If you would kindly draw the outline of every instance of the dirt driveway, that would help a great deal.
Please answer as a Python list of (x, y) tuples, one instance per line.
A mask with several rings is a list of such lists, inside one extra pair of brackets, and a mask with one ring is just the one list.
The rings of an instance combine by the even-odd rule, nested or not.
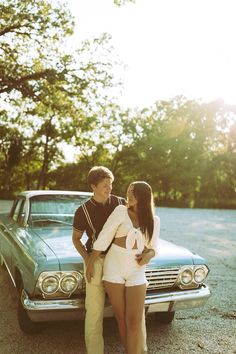
[[(199, 209), (193, 210), (188, 209), (160, 208), (157, 212), (161, 218), (161, 237), (177, 244), (182, 245), (194, 251), (207, 259), (211, 271), (207, 282), (213, 294), (204, 308), (177, 312), (175, 319), (170, 326), (161, 325), (157, 323), (154, 315), (148, 315), (147, 320), (149, 354), (203, 353), (220, 354), (236, 354), (236, 283), (235, 279), (236, 273), (236, 211)], [(12, 284), (6, 271), (0, 268), (0, 354), (85, 354), (83, 331), (83, 322), (66, 322), (46, 323), (42, 333), (31, 336), (23, 334), (18, 327), (16, 315), (16, 291)], [(106, 354), (116, 354), (123, 353), (120, 346), (116, 324), (113, 319), (105, 319), (104, 324), (104, 333), (106, 349)], [(0, 206), (8, 207), (0, 201)]]

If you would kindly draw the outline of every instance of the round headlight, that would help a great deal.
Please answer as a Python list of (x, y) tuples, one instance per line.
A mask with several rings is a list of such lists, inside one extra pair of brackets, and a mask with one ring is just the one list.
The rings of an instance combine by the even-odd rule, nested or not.
[(70, 275), (69, 275), (62, 278), (61, 283), (60, 285), (63, 292), (69, 292), (69, 293), (73, 292), (76, 288), (78, 284), (77, 280), (74, 276)]
[(190, 269), (185, 269), (181, 275), (181, 280), (182, 284), (187, 285), (191, 283), (193, 278), (193, 277), (192, 273)]
[(41, 285), (42, 291), (48, 294), (52, 294), (56, 292), (58, 290), (59, 286), (59, 282), (57, 277), (53, 276), (49, 276), (44, 278)]
[(206, 276), (206, 272), (205, 272), (204, 268), (198, 268), (194, 273), (194, 279), (196, 283), (202, 283), (204, 280)]

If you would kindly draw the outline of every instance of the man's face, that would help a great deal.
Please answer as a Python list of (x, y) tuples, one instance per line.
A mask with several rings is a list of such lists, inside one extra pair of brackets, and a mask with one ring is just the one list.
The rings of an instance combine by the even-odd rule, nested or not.
[(99, 182), (96, 186), (94, 185), (92, 185), (93, 193), (94, 191), (94, 196), (104, 200), (108, 199), (112, 190), (112, 180), (109, 178), (104, 178), (103, 180)]

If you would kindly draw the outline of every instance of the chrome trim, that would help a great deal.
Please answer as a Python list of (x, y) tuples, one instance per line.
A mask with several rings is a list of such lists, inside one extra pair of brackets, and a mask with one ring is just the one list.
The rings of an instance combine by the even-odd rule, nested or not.
[[(200, 288), (191, 290), (167, 292), (161, 293), (147, 294), (145, 301), (145, 307), (147, 307), (149, 312), (155, 312), (159, 304), (165, 311), (173, 311), (180, 308), (197, 307), (202, 306), (207, 300), (210, 297), (211, 293), (209, 289), (205, 284)], [(84, 310), (85, 299), (76, 299), (54, 300), (31, 300), (25, 290), (22, 290), (21, 301), (24, 308), (29, 311), (49, 311), (72, 310)], [(107, 307), (110, 307), (109, 303)]]
[(172, 267), (158, 268), (152, 268), (148, 266), (145, 272), (148, 283), (148, 290), (153, 290), (173, 287), (176, 283), (178, 279), (181, 267), (179, 266)]
[[(83, 287), (83, 280), (84, 278), (82, 273), (78, 271), (50, 271), (46, 272), (43, 272), (39, 275), (36, 286), (42, 293), (43, 298), (50, 298), (57, 293), (62, 293), (70, 297), (72, 293), (73, 293), (78, 289), (82, 289)], [(47, 293), (47, 292), (43, 290), (42, 284), (44, 280), (49, 277), (53, 277), (56, 278), (58, 282), (58, 286), (56, 290), (52, 293)], [(77, 281), (77, 285), (73, 290), (68, 292), (68, 291), (63, 290), (61, 286), (61, 283), (66, 276), (73, 276)]]
[(174, 302), (185, 301), (203, 299), (203, 298), (207, 300), (210, 297), (211, 293), (207, 285), (204, 285), (198, 289), (185, 290), (181, 291), (177, 291), (160, 293), (150, 294), (146, 294), (145, 303), (145, 305), (149, 306), (150, 305), (162, 302)]
[[(180, 289), (185, 290), (183, 289), (198, 288), (200, 284), (203, 284), (209, 272), (209, 268), (204, 264), (200, 264), (202, 265), (190, 265), (182, 266), (180, 270), (179, 276), (176, 283)], [(200, 283), (195, 281), (194, 275), (195, 271), (200, 268), (205, 270), (205, 278)], [(182, 274), (185, 270), (189, 270), (192, 274), (192, 280), (190, 283), (186, 284), (183, 283), (181, 279), (182, 275)]]
[[(148, 282), (148, 290), (154, 290), (168, 288), (174, 288), (174, 286), (178, 286), (182, 290), (190, 289), (194, 289), (198, 288), (201, 283), (202, 285), (208, 274), (209, 270), (207, 266), (203, 264), (199, 265), (186, 265), (180, 266), (160, 267), (154, 268), (151, 266), (147, 266), (145, 274)], [(199, 284), (194, 278), (194, 274), (197, 269), (203, 269), (205, 273), (205, 277)], [(191, 272), (192, 277), (191, 281), (187, 284), (182, 283), (181, 278), (184, 271), (187, 271)]]
[(26, 310), (33, 311), (46, 311), (44, 310), (50, 311), (71, 310), (75, 310), (80, 309), (78, 308), (84, 309), (84, 299), (67, 299), (45, 300), (31, 300), (26, 292), (23, 288), (21, 296), (21, 301), (23, 306)]

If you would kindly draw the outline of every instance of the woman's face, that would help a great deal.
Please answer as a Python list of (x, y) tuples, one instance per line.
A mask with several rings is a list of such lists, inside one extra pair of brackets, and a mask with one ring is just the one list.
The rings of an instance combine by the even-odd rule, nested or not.
[(131, 185), (128, 187), (127, 194), (127, 199), (128, 207), (132, 207), (136, 206), (138, 202), (134, 195), (134, 187), (135, 186)]

